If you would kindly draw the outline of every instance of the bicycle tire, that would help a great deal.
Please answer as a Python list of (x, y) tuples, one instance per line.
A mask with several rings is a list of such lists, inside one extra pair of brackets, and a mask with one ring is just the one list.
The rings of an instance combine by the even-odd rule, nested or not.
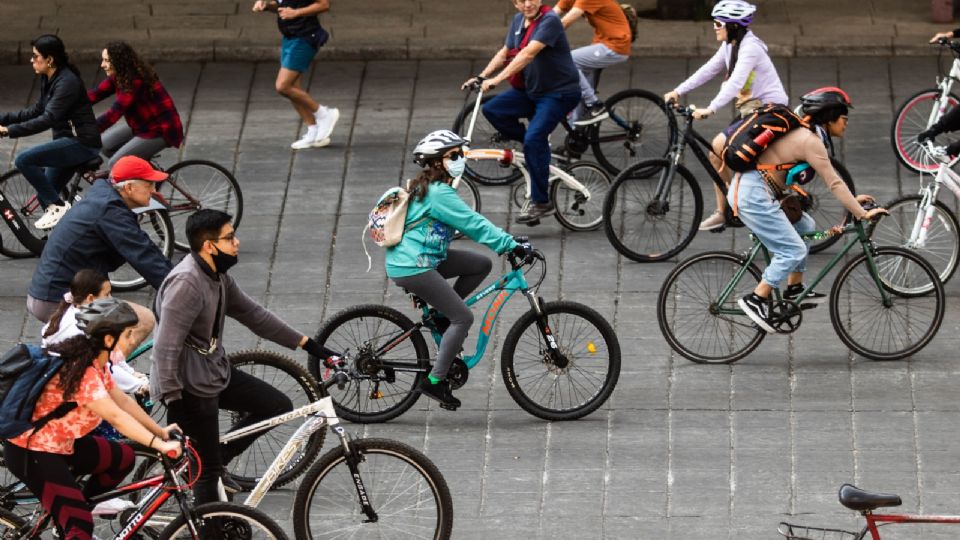
[[(933, 294), (907, 296), (891, 291), (884, 281), (884, 287), (895, 294), (888, 296), (892, 301), (891, 306), (884, 306), (864, 253), (856, 257), (840, 269), (830, 293), (830, 315), (833, 326), (840, 339), (852, 351), (871, 360), (898, 360), (917, 353), (933, 339), (942, 323), (945, 303), (943, 286), (935, 270), (922, 256), (904, 248), (886, 246), (875, 249), (873, 255), (878, 265), (885, 264), (884, 258), (900, 257), (906, 261), (898, 264), (915, 266), (922, 279), (933, 283)], [(877, 332), (871, 344), (863, 344), (864, 339), (853, 334), (860, 329)], [(870, 348), (877, 345), (903, 343), (900, 349), (882, 351)], [(892, 333), (900, 328), (904, 329), (903, 336), (897, 337)], [(908, 343), (911, 335), (920, 337)], [(919, 322), (921, 317), (928, 323)]]
[[(149, 210), (142, 213), (137, 214), (137, 219), (140, 226), (157, 246), (166, 258), (170, 259), (173, 254), (175, 240), (172, 223), (166, 210)], [(109, 274), (110, 279), (113, 290), (118, 292), (133, 291), (140, 289), (147, 285), (146, 281), (128, 262)]]
[[(289, 397), (295, 408), (313, 403), (325, 395), (315, 379), (308, 371), (293, 359), (271, 351), (254, 350), (237, 352), (228, 356), (232, 366), (266, 382)], [(249, 447), (225, 466), (226, 473), (245, 489), (253, 489), (272, 463), (274, 458), (306, 419), (302, 418), (279, 425), (259, 435)], [(324, 441), (326, 430), (322, 429), (312, 433), (306, 444), (279, 475), (271, 489), (279, 488), (291, 482), (304, 473), (319, 453)], [(220, 410), (221, 432), (227, 432), (240, 418), (236, 413)]]
[[(34, 225), (44, 212), (36, 198), (36, 191), (18, 169), (12, 169), (0, 177), (0, 190), (20, 217), (25, 226), (24, 232), (34, 239), (38, 245), (42, 245), (48, 232), (38, 229)], [(0, 253), (9, 258), (27, 258), (38, 256), (39, 253), (27, 248), (17, 237), (5, 222), (0, 228)]]
[[(532, 310), (523, 314), (511, 328), (504, 341), (501, 357), (501, 371), (508, 393), (521, 408), (539, 418), (554, 421), (579, 419), (595, 411), (606, 402), (614, 390), (619, 378), (621, 363), (620, 345), (615, 331), (606, 319), (592, 308), (575, 302), (559, 301), (542, 304), (541, 309), (555, 341), (548, 343), (540, 329), (541, 316)], [(558, 366), (550, 352), (550, 348), (558, 348), (564, 359), (570, 363), (566, 366)], [(585, 343), (570, 343), (570, 338), (581, 338), (588, 332), (592, 332)], [(531, 352), (529, 360), (518, 361), (516, 357), (525, 350)], [(585, 323), (576, 323), (564, 319), (561, 315), (569, 315), (582, 319)], [(573, 373), (586, 375), (585, 380), (574, 382)], [(535, 395), (538, 389), (546, 389), (543, 395)], [(598, 358), (597, 363), (587, 362), (592, 358)], [(526, 332), (532, 329), (532, 340)], [(601, 381), (594, 386), (591, 381)]]
[(610, 117), (596, 124), (591, 133), (591, 146), (596, 160), (614, 176), (631, 164), (645, 160), (665, 157), (675, 143), (678, 135), (675, 117), (667, 108), (661, 97), (651, 92), (640, 89), (628, 89), (616, 93), (604, 101)]
[[(934, 215), (928, 227), (926, 243), (921, 248), (910, 238), (917, 219), (924, 219), (919, 216), (919, 206), (922, 200), (921, 195), (910, 195), (897, 198), (884, 207), (890, 212), (876, 224), (871, 238), (876, 244), (898, 246), (916, 251), (931, 264), (944, 284), (954, 275), (960, 255), (960, 223), (955, 215), (946, 204), (939, 200), (934, 200)], [(924, 293), (932, 291), (932, 285), (916, 290), (898, 290), (902, 293)]]
[(170, 215), (174, 226), (177, 250), (189, 251), (185, 227), (187, 218), (201, 208), (217, 209), (232, 215), (232, 223), (235, 229), (239, 228), (243, 212), (243, 197), (239, 183), (231, 172), (218, 163), (207, 160), (186, 160), (177, 163), (165, 170), (170, 176), (160, 187), (161, 193), (168, 202)]
[[(680, 176), (671, 179), (670, 196), (666, 206), (653, 200), (659, 179), (669, 169), (671, 162), (665, 159), (655, 159), (637, 163), (625, 169), (616, 177), (604, 203), (603, 215), (604, 231), (611, 245), (624, 256), (636, 262), (652, 262), (666, 260), (676, 255), (686, 248), (695, 236), (702, 218), (703, 202), (699, 185), (688, 169), (682, 165), (677, 165), (675, 171)], [(682, 205), (679, 210), (669, 201), (680, 200)], [(683, 188), (689, 186), (689, 193)]]
[[(933, 88), (919, 91), (907, 98), (897, 111), (891, 127), (890, 141), (898, 161), (908, 169), (914, 172), (935, 174), (940, 164), (930, 159), (922, 150), (916, 137), (931, 125), (930, 121), (933, 108), (937, 106), (940, 99), (940, 88)], [(938, 145), (947, 145), (960, 139), (960, 134), (945, 133), (938, 136)], [(951, 93), (949, 97), (949, 108), (956, 107), (960, 100), (955, 94)], [(958, 159), (954, 159), (949, 165), (953, 166)]]
[[(463, 175), (459, 180), (456, 190), (461, 199), (466, 203), (469, 208), (478, 213), (481, 213), (481, 197), (480, 192), (473, 181)], [(454, 238), (458, 239), (464, 236), (461, 231), (457, 230), (454, 233)]]
[[(852, 221), (852, 216), (832, 194), (821, 179), (815, 178), (803, 187), (810, 197), (804, 204), (804, 211), (813, 217), (819, 226), (826, 227)], [(856, 195), (856, 191), (852, 177), (844, 165), (835, 159), (831, 158), (831, 163), (852, 194)], [(840, 240), (841, 235), (832, 235), (824, 239), (810, 241), (809, 253), (817, 253), (831, 246)]]
[[(735, 318), (714, 313), (715, 300), (746, 261), (738, 255), (730, 252), (717, 251), (697, 254), (681, 262), (670, 272), (660, 288), (657, 303), (657, 319), (662, 334), (673, 350), (693, 362), (709, 364), (728, 364), (742, 359), (758, 347), (766, 333), (754, 325), (745, 315)], [(763, 276), (760, 271), (752, 262), (744, 275), (723, 306), (726, 310), (737, 308), (737, 302), (743, 296), (751, 292)], [(708, 352), (694, 347), (698, 344), (708, 344)], [(682, 332), (676, 323), (694, 319), (691, 323), (682, 325)], [(682, 305), (685, 299), (696, 300), (688, 305)], [(711, 346), (706, 341), (711, 338), (718, 344)], [(746, 279), (749, 273), (753, 280)]]
[[(431, 362), (426, 341), (419, 331), (414, 332), (408, 337), (412, 348), (402, 343), (388, 351), (391, 359), (402, 359), (408, 362), (416, 361), (416, 366), (425, 372), (394, 372), (394, 382), (389, 381), (390, 373), (377, 363), (383, 358), (372, 353), (387, 340), (412, 328), (414, 324), (408, 317), (393, 308), (370, 304), (350, 307), (336, 314), (321, 326), (314, 339), (320, 344), (340, 353), (350, 352), (351, 358), (350, 381), (342, 390), (334, 386), (328, 389), (334, 403), (338, 416), (355, 423), (376, 423), (388, 421), (402, 414), (413, 406), (420, 396), (417, 387), (429, 369)], [(309, 357), (310, 372), (320, 381), (326, 381), (319, 358)], [(384, 392), (380, 383), (386, 383), (388, 391)], [(381, 407), (380, 402), (386, 399), (390, 401)]]
[[(197, 506), (192, 510), (200, 523), (200, 538), (270, 538), (278, 540), (287, 540), (287, 536), (283, 530), (275, 521), (259, 510), (245, 505), (222, 502), (212, 502)], [(180, 515), (160, 532), (160, 540), (166, 540), (177, 538), (192, 538), (184, 516)], [(219, 529), (225, 524), (240, 528), (231, 534)], [(254, 524), (260, 532), (258, 536), (255, 530), (246, 530), (247, 526), (251, 529)], [(209, 526), (218, 527), (213, 532), (205, 529)], [(211, 523), (207, 520), (217, 520)]]
[[(353, 530), (349, 537), (378, 538), (384, 539), (417, 537), (414, 532), (424, 528), (423, 538), (445, 540), (451, 537), (453, 521), (453, 505), (449, 489), (441, 472), (424, 454), (406, 444), (386, 439), (357, 439), (349, 444), (360, 456), (359, 467), (366, 495), (380, 517), (376, 523), (368, 523), (360, 510), (354, 480), (346, 464), (346, 457), (343, 447), (339, 446), (326, 453), (308, 472), (296, 493), (293, 518), (295, 537), (299, 540), (326, 538), (323, 533), (341, 534)], [(409, 518), (397, 520), (398, 513), (408, 511), (412, 514)], [(386, 469), (391, 466), (403, 467), (396, 471)], [(420, 503), (426, 503), (427, 508), (422, 508)]]
[(551, 180), (550, 191), (550, 198), (556, 210), (555, 217), (562, 226), (573, 231), (586, 231), (598, 229), (602, 225), (603, 219), (603, 204), (611, 185), (610, 177), (604, 169), (598, 165), (588, 161), (577, 161), (564, 169), (586, 187), (590, 194), (590, 200), (585, 200), (580, 192), (569, 188), (558, 178)]
[[(495, 160), (468, 160), (464, 176), (480, 184), (490, 186), (509, 185), (521, 179), (523, 175), (515, 168), (503, 168)], [(519, 142), (508, 140), (502, 135), (498, 133), (481, 112), (477, 116), (472, 138), (469, 147), (474, 148), (505, 148), (520, 150), (523, 146)], [(457, 134), (465, 136), (475, 104), (475, 100), (470, 100), (461, 110), (456, 117), (452, 129)], [(494, 98), (494, 95), (485, 95), (481, 101), (481, 105)]]

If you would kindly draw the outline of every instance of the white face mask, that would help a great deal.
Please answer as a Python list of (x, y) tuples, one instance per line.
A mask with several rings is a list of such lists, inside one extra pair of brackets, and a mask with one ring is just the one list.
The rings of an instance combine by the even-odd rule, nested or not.
[(448, 158), (443, 160), (444, 166), (451, 177), (456, 180), (462, 176), (465, 170), (466, 164), (466, 160), (464, 156), (460, 156), (455, 159), (450, 159)]

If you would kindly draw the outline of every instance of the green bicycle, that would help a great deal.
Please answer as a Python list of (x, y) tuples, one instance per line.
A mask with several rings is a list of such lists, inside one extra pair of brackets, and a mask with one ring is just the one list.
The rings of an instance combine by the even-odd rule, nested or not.
[[(566, 301), (546, 302), (535, 293), (547, 272), (543, 255), (536, 251), (523, 260), (507, 254), (512, 270), (465, 301), (468, 307), (496, 293), (480, 323), (477, 348), (472, 356), (456, 358), (448, 375), (453, 390), (466, 384), (469, 372), (483, 358), (501, 309), (517, 291), (526, 297), (531, 307), (510, 329), (502, 346), (501, 369), (504, 382), (511, 397), (530, 414), (548, 420), (570, 420), (580, 418), (599, 408), (612, 394), (620, 373), (620, 346), (613, 328), (598, 312), (582, 304)], [(349, 382), (329, 389), (339, 416), (354, 422), (383, 422), (394, 418), (411, 408), (420, 396), (417, 386), (431, 369), (430, 351), (420, 329), (427, 328), (438, 346), (442, 335), (435, 324), (435, 312), (422, 300), (414, 296), (414, 304), (422, 310), (422, 320), (416, 323), (400, 312), (384, 305), (358, 305), (339, 312), (321, 327), (315, 338), (318, 343), (344, 353)], [(310, 357), (309, 369), (316, 379), (326, 381), (332, 374), (323, 367), (322, 359)], [(543, 268), (538, 280), (531, 288), (524, 274), (538, 264)]]
[[(834, 328), (843, 343), (852, 351), (872, 360), (896, 360), (915, 354), (934, 338), (943, 320), (945, 303), (943, 286), (937, 273), (927, 261), (913, 251), (897, 247), (876, 247), (870, 238), (875, 225), (857, 221), (843, 227), (842, 232), (817, 231), (800, 235), (817, 241), (831, 234), (857, 233), (813, 280), (795, 302), (785, 300), (775, 288), (772, 303), (772, 325), (779, 333), (788, 334), (797, 330), (802, 323), (805, 297), (858, 244), (863, 250), (839, 270), (829, 296), (830, 317)], [(660, 290), (657, 306), (658, 322), (662, 333), (672, 348), (684, 357), (699, 363), (732, 363), (744, 357), (757, 348), (767, 333), (752, 322), (737, 305), (738, 299), (753, 291), (763, 275), (754, 263), (760, 253), (769, 265), (770, 253), (752, 234), (753, 245), (745, 255), (728, 252), (705, 252), (684, 260), (668, 275)]]

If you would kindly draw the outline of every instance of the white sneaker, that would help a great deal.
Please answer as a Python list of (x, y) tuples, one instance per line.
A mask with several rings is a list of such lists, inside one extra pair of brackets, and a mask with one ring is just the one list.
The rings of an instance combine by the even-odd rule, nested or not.
[(320, 106), (315, 114), (318, 129), (317, 136), (318, 141), (329, 138), (339, 118), (339, 110), (335, 108)]
[(311, 148), (317, 139), (317, 124), (309, 126), (305, 135), (300, 139), (291, 144), (291, 148), (295, 150)]
[(329, 145), (331, 141), (329, 137), (327, 137), (327, 138), (315, 140), (313, 144), (312, 143), (312, 147), (317, 148), (324, 147)]
[(133, 502), (119, 498), (115, 498), (100, 503), (95, 506), (91, 512), (93, 515), (98, 516), (115, 515), (125, 510), (136, 507), (136, 506)]
[(54, 228), (57, 224), (71, 207), (70, 202), (66, 202), (62, 205), (52, 204), (48, 206), (43, 216), (36, 221), (34, 225), (37, 229), (46, 230)]

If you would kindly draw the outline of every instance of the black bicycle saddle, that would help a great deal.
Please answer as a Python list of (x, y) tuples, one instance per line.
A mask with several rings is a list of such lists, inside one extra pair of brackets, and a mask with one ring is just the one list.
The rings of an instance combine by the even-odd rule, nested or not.
[(843, 484), (839, 491), (839, 500), (841, 504), (850, 509), (858, 511), (874, 510), (875, 508), (898, 506), (902, 504), (901, 498), (895, 494), (872, 493), (860, 489), (850, 484)]

